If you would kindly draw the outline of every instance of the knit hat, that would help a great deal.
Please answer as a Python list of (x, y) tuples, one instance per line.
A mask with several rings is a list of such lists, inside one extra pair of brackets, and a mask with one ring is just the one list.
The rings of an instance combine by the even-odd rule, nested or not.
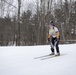
[(50, 20), (49, 25), (55, 26), (53, 21), (51, 21)]

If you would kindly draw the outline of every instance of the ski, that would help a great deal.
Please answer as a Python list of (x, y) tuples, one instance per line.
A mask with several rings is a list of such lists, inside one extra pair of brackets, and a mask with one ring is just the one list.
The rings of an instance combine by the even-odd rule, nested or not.
[(53, 55), (48, 57), (42, 58), (40, 59), (42, 60), (51, 59), (49, 58), (59, 57), (67, 54), (61, 54), (59, 55)]
[(44, 58), (44, 57), (53, 56), (50, 54), (42, 56), (38, 57), (33, 58), (35, 59)]
[(61, 56), (62, 55), (56, 56), (58, 55), (53, 55), (51, 56), (40, 59), (43, 60), (48, 59)]

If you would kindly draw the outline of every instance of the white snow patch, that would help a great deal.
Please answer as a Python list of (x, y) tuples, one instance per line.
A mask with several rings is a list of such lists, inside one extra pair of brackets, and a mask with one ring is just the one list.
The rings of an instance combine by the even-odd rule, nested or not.
[(15, 47), (16, 46), (12, 47), (14, 46), (6, 47), (0, 47), (0, 75), (76, 75), (76, 44), (71, 44), (67, 45), (59, 45), (60, 49), (60, 53), (64, 55), (58, 57), (46, 59), (47, 60), (40, 60), (43, 58), (35, 59), (33, 58), (38, 57), (50, 54), (51, 53), (50, 48), (50, 46), (49, 45), (39, 46), (31, 46)]

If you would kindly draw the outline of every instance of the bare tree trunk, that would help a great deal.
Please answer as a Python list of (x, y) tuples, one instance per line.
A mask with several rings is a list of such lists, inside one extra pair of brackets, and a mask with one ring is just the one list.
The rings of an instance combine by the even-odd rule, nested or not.
[(66, 19), (65, 23), (66, 27), (66, 39), (68, 39), (69, 34), (69, 30), (68, 32), (69, 28), (69, 20), (68, 22), (69, 14), (69, 9), (68, 4), (68, 0), (65, 0), (65, 15)]
[[(3, 18), (4, 14), (4, 2), (1, 0), (0, 1), (0, 9), (1, 9), (0, 13), (0, 17)], [(3, 31), (1, 27), (0, 33), (1, 45), (2, 47), (3, 43)], [(1, 23), (0, 23), (2, 27), (2, 22), (3, 21), (0, 21)]]
[(36, 25), (38, 29), (36, 31), (36, 38), (37, 42), (36, 40), (37, 44), (39, 44), (40, 38), (40, 22), (39, 17), (40, 19), (39, 7), (39, 0), (37, 0), (37, 24)]
[[(62, 30), (61, 34), (62, 32), (62, 37), (65, 42), (64, 30), (65, 32), (64, 27), (64, 23), (65, 22), (61, 23), (61, 32)], [(63, 6), (62, 1), (63, 0), (60, 0), (60, 6), (62, 11), (63, 11), (62, 4)]]
[(18, 31), (17, 36), (18, 34), (17, 39), (17, 45), (20, 46), (20, 12), (21, 4), (21, 0), (18, 0)]

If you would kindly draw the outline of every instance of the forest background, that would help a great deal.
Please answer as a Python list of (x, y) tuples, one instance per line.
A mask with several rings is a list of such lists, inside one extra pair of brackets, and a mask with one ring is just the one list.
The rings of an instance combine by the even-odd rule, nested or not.
[(31, 0), (33, 1), (27, 0), (29, 1), (23, 0), (0, 0), (0, 45), (3, 46), (14, 45), (18, 46), (33, 45), (44, 45), (48, 44), (47, 38), (48, 32), (48, 27), (49, 21), (53, 20), (55, 25), (57, 26), (60, 32), (60, 43), (71, 43), (76, 42), (76, 0)]

